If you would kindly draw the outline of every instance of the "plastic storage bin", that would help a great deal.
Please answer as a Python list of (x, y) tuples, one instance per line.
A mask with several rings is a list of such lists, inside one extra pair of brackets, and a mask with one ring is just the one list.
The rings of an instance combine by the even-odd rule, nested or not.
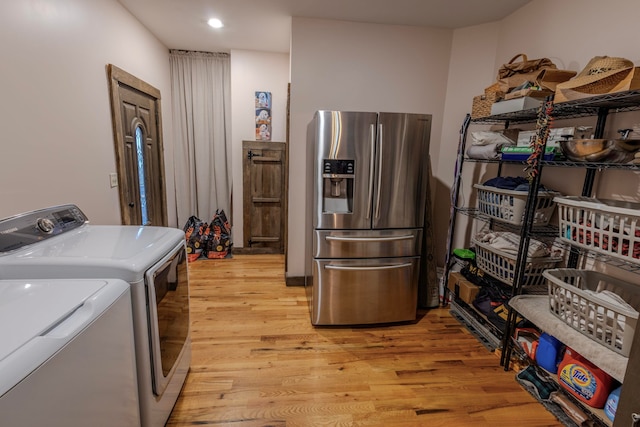
[[(519, 225), (523, 224), (523, 218), (529, 191), (521, 191), (509, 190), (478, 184), (473, 184), (477, 191), (478, 212), (496, 219), (510, 224)], [(557, 192), (547, 191), (539, 191), (536, 203), (535, 213), (533, 224), (537, 226), (543, 225), (547, 225), (552, 217), (555, 206), (554, 198), (561, 195)]]
[[(476, 246), (476, 265), (486, 273), (506, 284), (513, 286), (517, 256), (506, 253), (495, 248), (488, 244), (472, 239), (472, 243)], [(547, 269), (554, 269), (562, 259), (558, 257), (546, 256), (544, 257), (527, 257), (522, 286), (530, 286), (543, 285), (545, 282), (542, 272)]]
[(587, 337), (620, 354), (627, 357), (631, 347), (639, 312), (624, 307), (601, 298), (597, 293), (604, 291), (610, 291), (622, 298), (626, 303), (635, 308), (640, 307), (640, 287), (615, 278), (596, 271), (571, 269), (554, 269), (543, 272), (543, 276), (547, 279), (550, 312), (569, 326), (583, 334)]
[(611, 256), (636, 264), (640, 264), (640, 204), (611, 200), (601, 200), (577, 196), (579, 197), (558, 197), (554, 199), (558, 206), (559, 232), (560, 239), (580, 247)]

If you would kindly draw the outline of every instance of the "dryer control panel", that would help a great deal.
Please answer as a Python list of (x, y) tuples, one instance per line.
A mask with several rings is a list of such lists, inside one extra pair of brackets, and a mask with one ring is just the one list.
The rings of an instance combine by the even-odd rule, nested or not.
[(34, 243), (39, 242), (58, 235), (75, 229), (87, 223), (88, 219), (82, 211), (76, 205), (62, 205), (25, 213), (4, 219), (0, 221), (0, 255), (17, 250)]

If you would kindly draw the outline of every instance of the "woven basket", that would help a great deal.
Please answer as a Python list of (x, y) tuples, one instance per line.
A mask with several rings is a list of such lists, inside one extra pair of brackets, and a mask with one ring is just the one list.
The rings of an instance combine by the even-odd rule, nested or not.
[(496, 93), (500, 92), (502, 93), (500, 86), (498, 82), (495, 82), (490, 86), (486, 88), (485, 89), (484, 91), (486, 96), (492, 93)]
[(486, 117), (491, 115), (491, 107), (494, 103), (503, 98), (504, 93), (499, 91), (491, 91), (485, 90), (485, 94), (474, 97), (472, 105), (471, 118), (477, 118)]

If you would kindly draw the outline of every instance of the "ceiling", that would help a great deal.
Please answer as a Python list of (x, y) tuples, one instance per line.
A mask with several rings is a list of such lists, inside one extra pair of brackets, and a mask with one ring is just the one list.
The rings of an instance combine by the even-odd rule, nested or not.
[[(117, 0), (164, 44), (171, 49), (217, 52), (228, 52), (232, 49), (239, 49), (289, 53), (291, 16), (311, 18), (397, 25), (424, 26), (440, 28), (460, 28), (500, 20), (532, 0)], [(225, 28), (213, 29), (207, 25), (207, 19), (216, 16), (225, 23)]]

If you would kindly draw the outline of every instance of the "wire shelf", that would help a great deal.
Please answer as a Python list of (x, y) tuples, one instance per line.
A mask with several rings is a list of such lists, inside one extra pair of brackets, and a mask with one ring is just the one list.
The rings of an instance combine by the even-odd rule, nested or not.
[[(462, 208), (456, 208), (457, 212), (470, 217), (481, 220), (488, 223), (492, 223), (492, 225), (501, 229), (518, 233), (521, 233), (522, 227), (521, 225), (515, 225), (498, 220), (494, 217), (480, 213), (477, 208), (464, 207)], [(540, 236), (557, 237), (559, 232), (557, 227), (552, 225), (545, 225), (535, 226), (532, 226), (532, 234)]]
[(577, 247), (564, 240), (556, 239), (553, 244), (553, 247), (565, 251), (573, 251), (584, 258), (607, 264), (608, 266), (612, 266), (624, 271), (632, 272), (636, 273), (640, 272), (640, 264), (635, 263), (618, 258), (595, 252), (588, 249)]
[[(552, 116), (557, 119), (564, 119), (577, 118), (598, 115), (599, 111), (604, 111), (612, 110), (616, 112), (632, 111), (640, 109), (640, 90), (633, 90), (590, 97), (554, 104)], [(532, 123), (537, 120), (538, 110), (539, 109), (536, 108), (472, 119), (472, 122), (480, 124), (494, 124), (507, 122), (524, 123)]]
[[(544, 166), (553, 167), (561, 167), (589, 169), (603, 170), (606, 169), (615, 169), (636, 171), (640, 171), (640, 164), (630, 163), (612, 163), (590, 162), (578, 162), (560, 159), (562, 160), (544, 160), (541, 162)], [(527, 166), (526, 161), (519, 161), (495, 159), (480, 159), (464, 158), (465, 162), (481, 163), (504, 164), (513, 164)]]

